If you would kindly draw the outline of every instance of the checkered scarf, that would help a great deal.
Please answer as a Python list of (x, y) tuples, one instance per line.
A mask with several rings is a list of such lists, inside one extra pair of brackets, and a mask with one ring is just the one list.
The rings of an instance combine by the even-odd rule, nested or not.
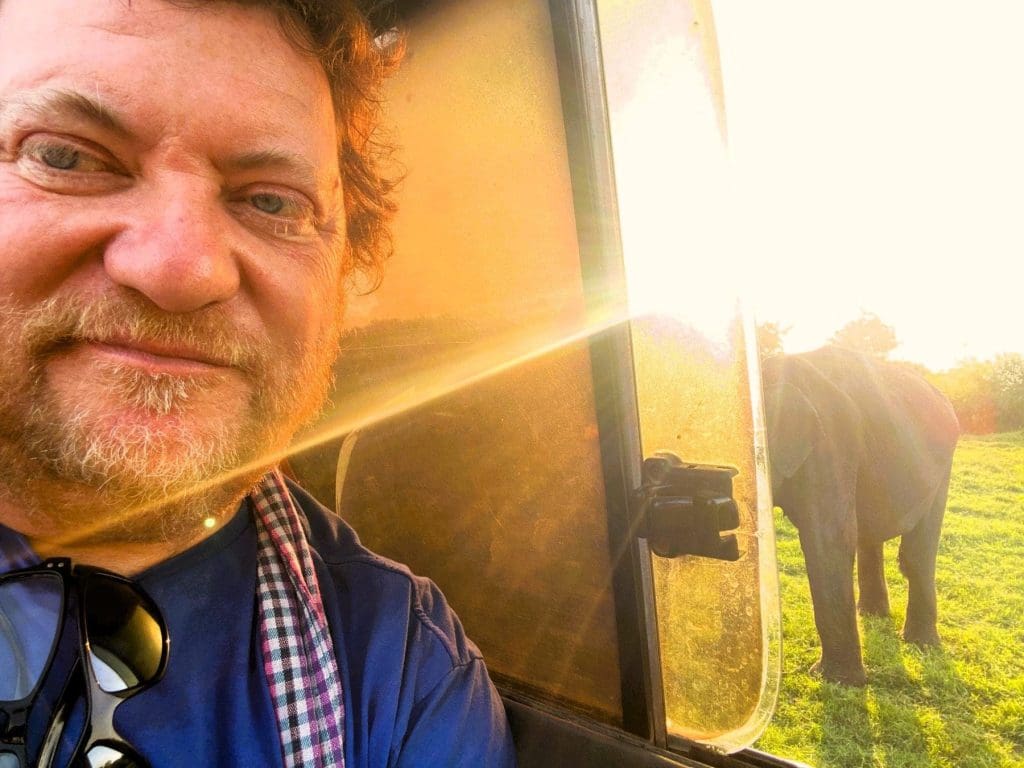
[(300, 518), (281, 474), (274, 470), (249, 497), (254, 505), (258, 539), (257, 584), (260, 618), (260, 630), (264, 668), (278, 722), (285, 768), (344, 768), (344, 706), (341, 680), (311, 555)]

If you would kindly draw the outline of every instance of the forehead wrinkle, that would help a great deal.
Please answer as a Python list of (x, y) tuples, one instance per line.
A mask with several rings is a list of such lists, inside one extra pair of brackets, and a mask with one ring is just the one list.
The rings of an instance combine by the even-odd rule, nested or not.
[[(162, 17), (183, 9), (172, 2), (163, 2), (147, 7), (136, 7), (131, 0), (117, 0), (121, 6), (123, 15), (118, 18), (108, 18), (102, 23), (82, 22), (82, 28), (92, 29), (121, 37), (147, 39), (159, 30)], [(187, 7), (187, 10), (198, 12), (214, 12), (221, 10), (199, 2), (195, 7)]]
[(109, 34), (122, 37), (141, 38), (147, 37), (148, 30), (140, 30), (135, 28), (140, 26), (140, 21), (133, 19), (132, 24), (126, 23), (122, 24), (119, 28), (113, 25), (87, 24), (82, 24), (83, 28), (98, 30)]
[[(250, 6), (242, 3), (240, 8), (229, 2), (212, 4), (178, 5), (171, 3), (163, 3), (156, 7), (140, 9), (133, 8), (130, 0), (124, 0), (126, 14), (123, 18), (103, 24), (87, 24), (83, 26), (116, 36), (143, 39), (151, 39), (159, 35), (164, 15), (186, 10), (190, 13), (222, 15), (243, 10), (247, 15), (254, 12), (265, 16), (272, 36), (285, 43), (287, 49), (294, 55), (311, 63), (327, 79), (318, 57), (294, 41), (285, 33), (277, 16), (271, 9), (257, 4)], [(272, 76), (275, 70), (273, 63), (262, 57), (267, 52), (264, 47), (253, 51), (249, 64), (253, 69), (252, 79), (261, 83), (263, 87), (271, 89), (287, 99), (297, 102), (302, 109), (308, 110), (315, 106), (292, 93), (273, 85)], [(219, 41), (207, 42), (213, 51), (220, 51)], [(197, 49), (194, 54), (202, 56), (202, 49)]]

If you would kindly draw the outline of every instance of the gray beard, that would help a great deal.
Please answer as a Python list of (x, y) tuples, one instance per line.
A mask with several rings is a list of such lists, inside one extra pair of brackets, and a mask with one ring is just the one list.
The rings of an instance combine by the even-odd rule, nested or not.
[[(187, 417), (188, 401), (203, 385), (188, 377), (152, 376), (126, 365), (111, 363), (99, 367), (105, 389), (123, 403), (122, 407), (161, 417), (175, 417), (168, 425), (155, 429), (140, 423), (119, 424), (116, 430), (106, 429), (87, 403), (77, 403), (68, 414), (44, 379), (34, 382), (32, 404), (24, 420), (22, 441), (27, 453), (48, 471), (50, 477), (105, 490), (131, 505), (141, 505), (158, 498), (168, 498), (230, 471), (242, 463), (242, 445), (257, 440), (258, 427), (249, 420), (235, 431), (223, 423), (195, 425)], [(253, 402), (247, 411), (266, 405)]]
[[(291, 366), (272, 358), (263, 339), (239, 339), (236, 334), (214, 333), (215, 343), (234, 345), (233, 356), (251, 388), (247, 403), (226, 403), (236, 412), (229, 418), (202, 420), (189, 415), (191, 403), (218, 380), (214, 377), (153, 375), (129, 365), (107, 360), (95, 366), (100, 385), (126, 411), (135, 410), (157, 419), (119, 423), (112, 429), (87, 402), (64, 404), (47, 378), (45, 347), (35, 355), (29, 341), (19, 345), (30, 353), (19, 372), (17, 360), (0, 379), (0, 496), (49, 529), (80, 531), (81, 538), (93, 541), (171, 541), (192, 538), (208, 517), (226, 515), (280, 457), (293, 433), (317, 414), (329, 388), (332, 353), (292, 355), (298, 362)], [(122, 301), (117, 304), (60, 309), (51, 302), (33, 313), (58, 328), (126, 328)], [(187, 333), (163, 322), (142, 323), (141, 335), (181, 338)], [(11, 342), (12, 324), (0, 316), (0, 349), (20, 346)], [(203, 338), (201, 329), (188, 329), (189, 338)], [(319, 345), (319, 350), (332, 350), (330, 342)]]

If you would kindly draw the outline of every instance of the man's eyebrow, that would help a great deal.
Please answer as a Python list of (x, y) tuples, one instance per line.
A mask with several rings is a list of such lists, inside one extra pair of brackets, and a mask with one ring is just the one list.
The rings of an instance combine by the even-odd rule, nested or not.
[(46, 89), (14, 97), (5, 101), (0, 101), (0, 122), (11, 113), (25, 112), (43, 117), (66, 114), (96, 125), (121, 137), (127, 137), (132, 134), (124, 122), (111, 110), (97, 100), (76, 91), (57, 89)]
[(284, 150), (276, 149), (267, 149), (235, 155), (227, 159), (223, 164), (226, 170), (237, 171), (268, 169), (280, 169), (294, 175), (298, 181), (307, 185), (314, 189), (318, 187), (320, 175), (315, 164), (301, 155)]

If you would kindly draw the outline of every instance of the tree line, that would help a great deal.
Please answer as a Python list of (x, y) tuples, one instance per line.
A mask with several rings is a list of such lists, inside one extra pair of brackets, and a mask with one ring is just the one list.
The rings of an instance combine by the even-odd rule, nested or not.
[[(1006, 353), (985, 361), (973, 359), (962, 360), (948, 371), (935, 372), (920, 364), (897, 361), (916, 370), (947, 396), (954, 407), (964, 433), (986, 434), (1024, 429), (1024, 356), (1016, 353)], [(843, 327), (830, 338), (829, 343), (857, 350), (887, 360), (899, 344), (894, 329), (872, 313), (863, 314)], [(764, 322), (756, 327), (761, 358), (784, 353), (783, 338), (790, 329), (774, 322)]]

